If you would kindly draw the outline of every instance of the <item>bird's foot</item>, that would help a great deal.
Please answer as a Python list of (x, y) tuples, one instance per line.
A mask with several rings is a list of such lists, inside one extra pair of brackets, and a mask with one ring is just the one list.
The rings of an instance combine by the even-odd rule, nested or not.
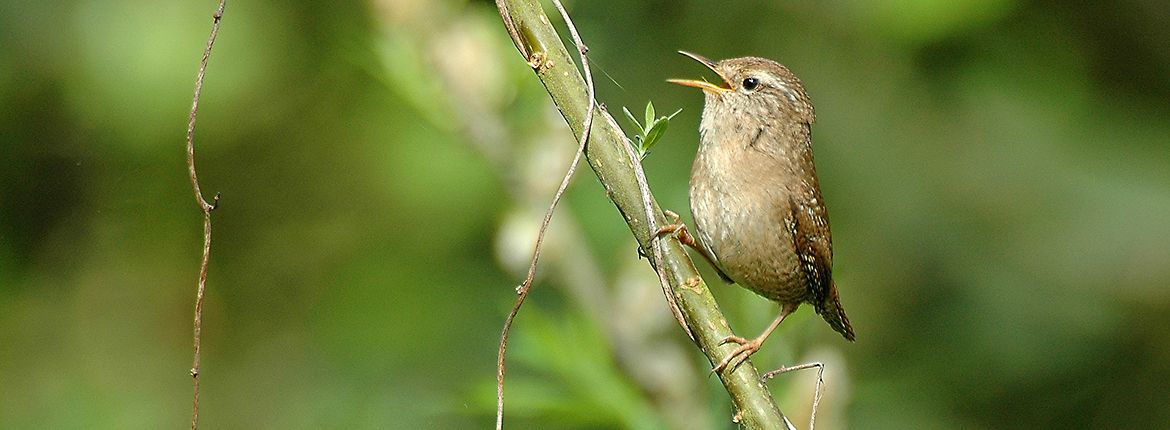
[(766, 336), (762, 336), (751, 340), (738, 336), (731, 335), (725, 338), (718, 345), (722, 345), (730, 343), (736, 343), (740, 345), (712, 369), (712, 373), (718, 373), (726, 369), (733, 371), (749, 357), (759, 350)]
[(688, 231), (686, 225), (682, 223), (679, 215), (673, 211), (665, 210), (664, 213), (670, 220), (670, 224), (660, 227), (655, 233), (655, 237), (661, 237), (665, 235), (673, 235), (683, 244), (694, 248), (698, 248), (697, 242), (694, 238)]

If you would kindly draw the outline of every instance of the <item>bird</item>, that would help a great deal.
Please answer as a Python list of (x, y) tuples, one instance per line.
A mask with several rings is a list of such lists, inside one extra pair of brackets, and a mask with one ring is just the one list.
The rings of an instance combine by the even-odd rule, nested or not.
[(667, 82), (702, 89), (705, 99), (699, 128), (700, 140), (692, 168), (689, 186), (690, 207), (694, 222), (695, 236), (691, 236), (673, 213), (676, 222), (659, 230), (658, 235), (672, 233), (711, 262), (720, 276), (781, 305), (779, 314), (760, 335), (752, 339), (732, 335), (722, 340), (721, 344), (735, 343), (740, 346), (713, 368), (713, 372), (735, 368), (755, 352), (784, 319), (806, 302), (837, 332), (850, 342), (855, 340), (854, 332), (842, 304), (832, 274), (832, 242), (828, 214), (820, 189), (813, 158), (811, 126), (815, 119), (812, 103), (802, 83), (787, 67), (773, 60), (752, 56), (713, 61), (695, 53), (678, 51), (714, 71), (722, 82), (714, 83), (705, 80), (671, 79)]

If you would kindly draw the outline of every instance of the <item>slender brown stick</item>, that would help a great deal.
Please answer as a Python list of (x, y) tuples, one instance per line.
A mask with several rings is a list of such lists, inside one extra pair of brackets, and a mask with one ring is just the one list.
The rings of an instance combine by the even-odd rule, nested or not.
[(201, 59), (194, 90), (193, 100), (187, 130), (186, 150), (188, 171), (194, 194), (203, 216), (203, 247), (196, 294), (193, 329), (193, 364), (189, 372), (193, 379), (193, 396), (191, 430), (198, 429), (200, 378), (202, 311), (211, 247), (211, 213), (219, 205), (220, 193), (215, 194), (210, 204), (205, 200), (201, 191), (195, 167), (194, 148), (194, 137), (199, 101), (208, 61), (213, 45), (218, 33), (225, 6), (226, 0), (221, 0), (213, 16), (213, 26), (205, 49)]
[(765, 383), (770, 379), (780, 374), (807, 369), (816, 367), (818, 369), (813, 401), (810, 416), (809, 430), (814, 430), (817, 412), (822, 398), (824, 383), (823, 379), (824, 365), (820, 362), (812, 362), (788, 367), (783, 367), (764, 373), (760, 378), (761, 383)]
[[(576, 43), (587, 85), (587, 96), (589, 101), (577, 150), (546, 212), (539, 230), (535, 247), (526, 278), (517, 289), (518, 296), (506, 319), (501, 333), (497, 361), (497, 405), (496, 428), (501, 430), (503, 426), (503, 410), (504, 398), (503, 389), (505, 370), (505, 356), (509, 332), (514, 319), (531, 289), (546, 232), (556, 208), (577, 168), (584, 153), (592, 123), (595, 106), (595, 91), (587, 57), (587, 48), (582, 42), (566, 11), (558, 0), (553, 0), (566, 23)], [(505, 19), (507, 28), (514, 41), (522, 40), (512, 23), (507, 18), (507, 7), (501, 2), (497, 2)], [(528, 52), (530, 62), (534, 60)]]
[(686, 334), (692, 341), (696, 340), (693, 332), (687, 322), (677, 302), (664, 267), (664, 259), (661, 240), (666, 236), (658, 234), (659, 229), (654, 210), (654, 201), (650, 191), (641, 161), (641, 157), (637, 154), (632, 145), (627, 141), (624, 146), (626, 154), (633, 168), (642, 203), (646, 214), (646, 228), (651, 236), (650, 245), (653, 261), (653, 267), (657, 275), (669, 309)]

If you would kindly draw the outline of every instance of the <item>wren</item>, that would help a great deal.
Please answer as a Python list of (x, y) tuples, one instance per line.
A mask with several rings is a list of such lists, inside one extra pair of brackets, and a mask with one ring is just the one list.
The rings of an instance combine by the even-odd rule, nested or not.
[(691, 172), (689, 197), (698, 243), (680, 223), (662, 229), (678, 233), (681, 239), (704, 255), (723, 277), (781, 305), (780, 313), (761, 335), (752, 340), (732, 335), (721, 342), (740, 344), (732, 354), (715, 366), (714, 371), (735, 367), (755, 352), (780, 323), (803, 303), (810, 303), (830, 326), (851, 342), (855, 338), (832, 276), (832, 245), (828, 215), (820, 190), (813, 159), (810, 128), (815, 119), (813, 107), (800, 80), (788, 68), (772, 60), (755, 57), (733, 58), (715, 62), (696, 54), (679, 51), (713, 70), (723, 82), (672, 79), (668, 82), (701, 89), (706, 97), (700, 125), (700, 141)]

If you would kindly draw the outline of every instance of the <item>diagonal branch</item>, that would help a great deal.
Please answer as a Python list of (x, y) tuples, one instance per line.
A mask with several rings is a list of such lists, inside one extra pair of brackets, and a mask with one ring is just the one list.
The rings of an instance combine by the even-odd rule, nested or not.
[[(670, 289), (669, 297), (675, 299), (688, 328), (693, 331), (695, 341), (711, 363), (717, 363), (735, 348), (731, 345), (720, 345), (721, 340), (732, 334), (725, 319), (707, 288), (680, 244), (675, 240), (655, 240), (655, 226), (664, 224), (666, 220), (649, 192), (636, 161), (628, 156), (629, 142), (612, 117), (602, 109), (589, 129), (588, 144), (585, 148), (585, 156), (644, 251), (655, 257), (650, 263), (665, 276)], [(497, 0), (497, 5), (509, 34), (525, 59), (539, 77), (575, 135), (584, 139), (587, 129), (583, 126), (594, 106), (592, 94), (537, 0)], [(759, 375), (749, 360), (743, 366), (718, 373), (737, 411), (736, 419), (746, 427), (754, 429), (792, 428), (791, 424), (784, 418), (768, 390), (759, 381)]]

